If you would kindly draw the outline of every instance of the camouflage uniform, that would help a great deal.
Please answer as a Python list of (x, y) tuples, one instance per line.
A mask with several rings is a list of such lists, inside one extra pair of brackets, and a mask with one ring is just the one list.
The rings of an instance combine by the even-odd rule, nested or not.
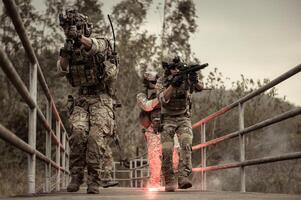
[[(119, 184), (117, 181), (114, 181), (112, 176), (113, 170), (114, 161), (112, 151), (110, 145), (112, 140), (110, 140), (108, 144), (106, 146), (104, 154), (104, 157), (102, 161), (102, 172), (101, 176), (102, 182), (102, 187), (105, 188), (111, 187), (115, 186)], [(113, 134), (117, 134), (116, 132), (117, 127), (115, 123), (113, 130)], [(114, 108), (114, 103), (113, 106)]]
[(112, 177), (113, 167), (114, 161), (111, 148), (110, 146), (111, 142), (111, 139), (106, 146), (105, 144), (104, 155), (102, 162), (102, 168), (103, 172), (102, 172), (101, 177), (103, 184), (101, 185), (103, 185), (108, 181), (112, 181)]
[[(59, 61), (57, 66), (59, 75), (66, 76), (69, 81), (74, 86), (75, 83), (87, 83), (88, 78), (81, 74), (77, 77), (70, 80), (73, 65), (80, 65), (80, 63), (89, 61), (98, 63), (96, 64), (103, 64), (104, 68), (102, 81), (95, 84), (85, 86), (79, 85), (79, 94), (74, 101), (74, 106), (69, 119), (71, 127), (70, 144), (70, 170), (72, 179), (70, 183), (80, 184), (83, 182), (84, 170), (86, 166), (88, 173), (87, 182), (88, 186), (97, 188), (101, 183), (100, 175), (102, 163), (105, 158), (110, 157), (111, 152), (108, 148), (113, 131), (114, 125), (113, 102), (111, 97), (113, 89), (112, 86), (117, 77), (118, 70), (117, 66), (107, 59), (101, 63), (95, 58), (97, 55), (104, 56), (111, 50), (109, 47), (109, 41), (103, 38), (91, 38), (92, 42), (91, 50), (87, 51), (81, 46), (75, 53), (74, 51), (69, 59), (69, 65), (66, 71), (63, 71)], [(110, 158), (107, 162), (111, 162)]]
[[(160, 139), (160, 135), (158, 132), (158, 127), (154, 127), (154, 123), (152, 122), (145, 132), (145, 136), (147, 143), (148, 156), (150, 172), (150, 178), (148, 183), (148, 187), (159, 187), (161, 182), (161, 167), (162, 147)], [(142, 110), (151, 112), (152, 111), (157, 112), (158, 117), (160, 117), (159, 103), (157, 98), (151, 99), (147, 96), (151, 96), (142, 92), (142, 93), (137, 94), (137, 103)], [(173, 167), (177, 172), (179, 156), (178, 155), (177, 145), (178, 141), (177, 137), (175, 136), (174, 140), (176, 141), (175, 144), (174, 152), (173, 156), (174, 160)]]
[(163, 155), (162, 172), (165, 178), (165, 183), (168, 184), (175, 183), (175, 174), (172, 165), (173, 161), (172, 160), (174, 141), (173, 139), (175, 134), (177, 134), (179, 140), (180, 148), (179, 173), (178, 171), (179, 182), (190, 175), (192, 171), (192, 163), (191, 159), (192, 147), (192, 142), (193, 136), (190, 115), (191, 94), (189, 90), (190, 86), (188, 81), (184, 81), (184, 82), (180, 87), (176, 88), (171, 97), (168, 101), (165, 100), (162, 92), (169, 86), (168, 80), (172, 79), (171, 75), (166, 75), (157, 81), (156, 87), (158, 91), (159, 99), (161, 106), (161, 113), (162, 115), (161, 120), (161, 125), (162, 129), (161, 134), (161, 139)]

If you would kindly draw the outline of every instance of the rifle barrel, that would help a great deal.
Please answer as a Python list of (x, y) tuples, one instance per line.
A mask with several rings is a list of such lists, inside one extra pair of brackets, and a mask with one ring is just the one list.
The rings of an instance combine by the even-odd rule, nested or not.
[(208, 66), (208, 63), (205, 63), (201, 65), (197, 64), (191, 65), (186, 69), (180, 72), (179, 75), (189, 74), (191, 72), (195, 72), (200, 70), (203, 69)]

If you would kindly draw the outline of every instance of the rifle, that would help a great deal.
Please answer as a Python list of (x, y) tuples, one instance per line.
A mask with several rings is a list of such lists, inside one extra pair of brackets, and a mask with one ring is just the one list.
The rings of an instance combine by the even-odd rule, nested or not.
[(197, 64), (189, 65), (187, 66), (186, 64), (180, 63), (182, 64), (178, 66), (180, 67), (178, 67), (180, 71), (177, 75), (181, 76), (185, 76), (193, 72), (196, 72), (207, 67), (208, 65), (208, 63), (205, 63), (201, 65)]
[[(185, 80), (187, 79), (189, 74), (195, 72), (196, 72), (207, 67), (208, 65), (208, 63), (205, 63), (201, 65), (197, 64), (189, 65), (187, 65), (183, 63), (170, 63), (172, 64), (163, 63), (163, 67), (167, 69), (179, 68), (177, 69), (181, 70), (175, 76), (183, 77), (183, 80)], [(171, 79), (168, 81), (170, 82), (173, 80)]]

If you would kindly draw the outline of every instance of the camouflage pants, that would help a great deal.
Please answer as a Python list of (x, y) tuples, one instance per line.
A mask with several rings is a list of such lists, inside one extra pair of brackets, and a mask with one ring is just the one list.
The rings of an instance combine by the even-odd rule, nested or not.
[(176, 117), (168, 116), (164, 116), (162, 123), (163, 128), (161, 133), (162, 153), (162, 172), (165, 177), (165, 182), (172, 182), (175, 177), (173, 167), (172, 168), (173, 163), (173, 159), (172, 154), (173, 156), (174, 140), (174, 135), (177, 134), (179, 140), (180, 148), (179, 168), (178, 175), (180, 177), (186, 177), (190, 175), (192, 171), (192, 163), (191, 158), (192, 148), (191, 150), (193, 136), (192, 132), (191, 121), (189, 117), (184, 116)]
[(105, 145), (104, 157), (103, 158), (102, 167), (103, 173), (102, 171), (101, 177), (102, 181), (108, 181), (112, 180), (113, 164), (114, 160), (113, 159), (112, 151), (110, 147), (111, 139), (107, 145)]
[(112, 99), (106, 95), (96, 96), (85, 96), (81, 95), (76, 99), (74, 108), (69, 119), (71, 125), (70, 146), (70, 168), (71, 176), (75, 176), (81, 183), (83, 179), (85, 166), (87, 169), (88, 173), (87, 182), (88, 185), (93, 184), (100, 186), (101, 182), (101, 169), (103, 161), (105, 158), (108, 151), (108, 145), (111, 139), (113, 127), (114, 127), (114, 118), (112, 108)]
[[(147, 143), (148, 156), (150, 172), (150, 176), (148, 184), (149, 187), (159, 187), (161, 182), (161, 166), (162, 160), (161, 162), (162, 152), (162, 147), (160, 138), (160, 134), (155, 134), (151, 124), (151, 126), (146, 130), (145, 135)], [(176, 145), (174, 146), (173, 155), (173, 168), (176, 172), (178, 169), (179, 160), (178, 151), (178, 146)], [(175, 139), (176, 143), (178, 141), (176, 137)]]

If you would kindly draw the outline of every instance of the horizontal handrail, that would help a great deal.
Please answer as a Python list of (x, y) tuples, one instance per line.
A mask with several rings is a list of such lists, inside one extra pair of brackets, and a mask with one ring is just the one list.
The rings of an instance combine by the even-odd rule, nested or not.
[(53, 104), (52, 108), (56, 119), (61, 125), (64, 131), (66, 132), (66, 130), (62, 122), (57, 110), (50, 92), (38, 61), (33, 49), (27, 36), (26, 31), (23, 24), (20, 16), (17, 10), (17, 6), (16, 6), (14, 1), (8, 0), (3, 0), (3, 1), (8, 12), (7, 12), (11, 19), (14, 25), (16, 31), (19, 36), (20, 39), (31, 63), (33, 64), (37, 64), (38, 74), (38, 78), (44, 92), (48, 100), (49, 101)]
[(274, 156), (272, 156), (255, 159), (250, 160), (246, 160), (242, 162), (237, 162), (228, 164), (212, 166), (196, 168), (193, 168), (193, 172), (198, 172), (213, 171), (225, 169), (235, 168), (243, 166), (248, 166), (262, 164), (280, 161), (287, 160), (296, 159), (301, 158), (301, 152), (292, 152), (294, 153), (290, 153)]
[[(204, 118), (193, 125), (192, 127), (195, 128), (202, 126), (201, 133), (201, 143), (193, 146), (192, 149), (193, 151), (201, 149), (201, 167), (197, 167), (192, 169), (193, 172), (201, 172), (202, 190), (206, 190), (206, 172), (209, 171), (233, 168), (240, 167), (240, 186), (241, 192), (246, 192), (246, 179), (245, 166), (249, 166), (285, 160), (288, 160), (301, 158), (301, 152), (295, 152), (287, 154), (280, 155), (249, 160), (245, 160), (245, 134), (250, 133), (253, 131), (263, 128), (282, 121), (296, 116), (301, 114), (301, 107), (297, 107), (292, 110), (283, 113), (260, 122), (252, 125), (246, 128), (244, 126), (244, 103), (253, 98), (264, 92), (301, 71), (301, 63), (285, 73), (272, 80), (272, 81), (252, 92), (239, 99), (233, 103), (228, 105), (224, 107), (218, 111)], [(240, 157), (240, 162), (231, 163), (220, 165), (210, 166), (206, 166), (206, 147), (217, 144), (221, 142), (235, 137), (239, 137)], [(211, 140), (206, 142), (206, 123), (207, 123), (216, 118), (236, 107), (238, 107), (238, 119), (239, 130), (222, 136)]]
[(145, 165), (134, 167), (136, 168), (129, 169), (132, 170), (143, 170), (141, 169), (149, 166), (149, 164), (143, 164)]
[(202, 125), (203, 124), (208, 122), (212, 120), (226, 112), (236, 107), (240, 104), (245, 102), (260, 94), (264, 92), (292, 76), (300, 72), (301, 70), (301, 64), (298, 65), (285, 73), (281, 75), (262, 87), (252, 92), (241, 98), (229, 105), (224, 107), (218, 111), (193, 124), (192, 128), (196, 128)]
[(199, 144), (192, 147), (192, 150), (197, 150), (206, 147), (210, 145), (216, 144), (223, 141), (236, 137), (237, 137), (242, 134), (246, 134), (258, 129), (263, 128), (287, 119), (298, 115), (301, 114), (301, 107), (299, 107), (297, 108), (278, 115), (274, 117), (263, 121), (256, 124), (250, 126), (240, 131), (236, 131), (226, 135), (222, 136), (218, 138), (213, 139), (204, 143)]
[(69, 171), (66, 170), (58, 166), (55, 162), (50, 159), (47, 158), (47, 157), (37, 150), (33, 148), (28, 144), (21, 139), (12, 132), (0, 124), (0, 137), (6, 141), (13, 145), (19, 149), (29, 154), (36, 154), (37, 158), (47, 163), (51, 163), (53, 167), (69, 174)]
[(36, 105), (32, 99), (27, 88), (17, 72), (13, 66), (11, 62), (1, 47), (0, 49), (0, 65), (2, 68), (7, 77), (8, 77), (16, 89), (28, 106), (32, 109), (36, 107)]
[[(8, 77), (12, 84), (14, 85), (18, 92), (25, 101), (27, 105), (31, 108), (37, 108), (37, 113), (39, 118), (43, 123), (44, 126), (51, 135), (51, 136), (58, 145), (62, 146), (63, 145), (59, 143), (58, 139), (53, 132), (44, 115), (38, 106), (33, 100), (30, 95), (29, 92), (24, 83), (8, 58), (5, 52), (0, 48), (0, 64), (7, 77)], [(61, 147), (63, 150), (65, 149)]]

